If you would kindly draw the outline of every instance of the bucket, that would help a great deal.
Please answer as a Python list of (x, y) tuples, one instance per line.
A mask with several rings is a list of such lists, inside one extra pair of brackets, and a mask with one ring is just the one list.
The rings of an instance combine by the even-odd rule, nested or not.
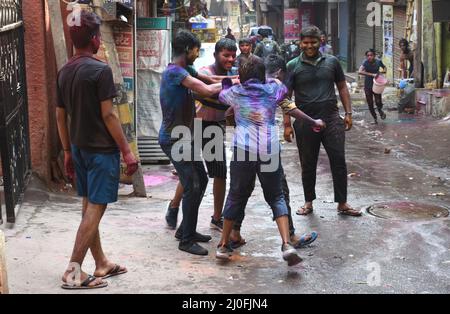
[(384, 76), (380, 75), (378, 77), (373, 79), (373, 92), (376, 94), (382, 94), (388, 82), (388, 81)]

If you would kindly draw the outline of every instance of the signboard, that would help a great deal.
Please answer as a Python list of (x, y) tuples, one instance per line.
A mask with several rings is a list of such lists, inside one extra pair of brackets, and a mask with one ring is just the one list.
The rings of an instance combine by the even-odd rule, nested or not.
[[(125, 87), (129, 100), (133, 102), (134, 96), (133, 97), (134, 78), (134, 60), (133, 41), (133, 37), (132, 28), (127, 26), (115, 26), (113, 29), (113, 34), (115, 45), (116, 50), (118, 54), (119, 61)], [(107, 62), (107, 58), (106, 58), (103, 44), (102, 44), (96, 56), (96, 58), (104, 62)]]
[(298, 10), (296, 9), (285, 9), (284, 12), (284, 34), (285, 42), (289, 42), (293, 40), (298, 40), (300, 37), (300, 30)]
[[(114, 27), (114, 39), (119, 58), (120, 65), (122, 72), (123, 78), (129, 82), (130, 80), (133, 81), (134, 77), (134, 63), (133, 40), (133, 35), (131, 27), (120, 27), (116, 26), (118, 27)], [(133, 90), (127, 88), (128, 92), (129, 91)]]
[(300, 27), (300, 31), (304, 28), (309, 26), (313, 24), (314, 8), (311, 4), (306, 3), (302, 3), (301, 6), (299, 13), (300, 11), (300, 22), (299, 20)]
[(170, 40), (171, 33), (169, 19), (167, 18), (142, 18), (138, 20), (138, 26), (136, 46), (137, 46), (137, 84), (136, 82), (138, 96), (137, 111), (137, 132), (138, 138), (157, 138), (161, 123), (162, 117), (159, 95), (161, 80), (161, 75), (167, 66), (170, 60), (170, 53), (171, 49)]
[(140, 29), (147, 29), (151, 30), (162, 29), (170, 29), (170, 25), (169, 20), (167, 17), (161, 17), (157, 18), (138, 18), (137, 21), (137, 28)]
[(168, 30), (139, 30), (137, 36), (137, 68), (144, 70), (150, 69), (162, 73), (169, 62), (169, 56), (168, 52), (170, 51), (169, 34)]

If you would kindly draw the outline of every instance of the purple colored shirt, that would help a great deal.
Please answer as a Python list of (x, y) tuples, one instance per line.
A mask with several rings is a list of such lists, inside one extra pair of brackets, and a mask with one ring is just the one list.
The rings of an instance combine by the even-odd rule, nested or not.
[(276, 110), (280, 101), (284, 100), (288, 91), (285, 85), (269, 80), (264, 84), (254, 78), (240, 85), (235, 85), (228, 89), (222, 91), (219, 96), (219, 100), (223, 103), (233, 107), (235, 116), (236, 126), (233, 142), (233, 146), (254, 153), (266, 155), (279, 154), (280, 148), (278, 134), (278, 129), (276, 125), (275, 116)]

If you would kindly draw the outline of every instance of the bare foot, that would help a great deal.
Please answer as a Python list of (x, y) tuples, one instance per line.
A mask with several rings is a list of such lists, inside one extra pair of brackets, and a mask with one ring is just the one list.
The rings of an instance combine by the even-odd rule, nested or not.
[(349, 204), (345, 203), (340, 203), (338, 206), (337, 210), (339, 214), (343, 215), (352, 216), (360, 216), (362, 215), (361, 211), (355, 209), (350, 206)]
[(313, 212), (313, 203), (311, 202), (305, 202), (305, 203), (301, 208), (297, 210), (296, 214), (298, 215), (302, 215), (304, 216), (308, 215)]
[[(75, 275), (74, 270), (67, 270), (62, 277), (62, 281), (67, 284), (72, 284), (75, 286), (79, 286), (90, 277), (88, 274), (82, 271), (81, 270), (81, 274), (76, 274)], [(93, 287), (98, 286), (104, 284), (104, 282), (101, 278), (97, 278), (93, 281), (91, 282), (86, 286), (91, 287)], [(79, 282), (77, 282), (78, 280), (79, 278)]]
[(102, 265), (98, 265), (94, 273), (94, 276), (102, 278), (103, 277), (107, 276), (109, 277), (125, 273), (127, 272), (127, 268), (110, 262), (108, 262)]

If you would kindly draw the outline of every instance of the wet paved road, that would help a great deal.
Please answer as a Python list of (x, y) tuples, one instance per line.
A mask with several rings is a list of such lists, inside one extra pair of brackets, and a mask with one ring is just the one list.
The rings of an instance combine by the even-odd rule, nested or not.
[[(366, 214), (361, 218), (338, 217), (333, 200), (331, 176), (326, 156), (322, 150), (318, 168), (317, 195), (314, 214), (307, 217), (294, 216), (294, 223), (299, 233), (309, 230), (319, 231), (319, 239), (311, 246), (300, 251), (304, 261), (301, 265), (290, 268), (282, 261), (278, 234), (269, 209), (265, 203), (258, 184), (248, 206), (242, 232), (248, 242), (229, 263), (218, 262), (213, 255), (220, 233), (209, 230), (209, 218), (212, 213), (212, 183), (208, 187), (208, 191), (200, 210), (199, 231), (212, 233), (213, 241), (205, 246), (211, 251), (209, 257), (194, 257), (179, 251), (172, 231), (165, 229), (164, 222), (165, 206), (175, 189), (177, 181), (170, 173), (171, 166), (147, 166), (146, 171), (151, 199), (137, 199), (123, 196), (117, 204), (112, 205), (102, 224), (101, 230), (106, 250), (114, 260), (126, 264), (130, 271), (127, 275), (111, 280), (110, 286), (102, 291), (106, 293), (373, 293), (450, 293), (450, 218), (444, 218), (406, 222), (382, 219)], [(347, 134), (347, 156), (349, 175), (349, 200), (354, 207), (363, 208), (378, 202), (393, 201), (417, 201), (443, 206), (450, 205), (450, 123), (411, 115), (399, 117), (396, 112), (388, 112), (388, 119), (377, 126), (369, 125), (368, 111), (356, 108), (354, 129)], [(11, 292), (43, 292), (60, 293), (59, 278), (68, 259), (79, 220), (78, 201), (74, 196), (57, 193), (48, 193), (34, 180), (14, 230), (6, 230)], [(283, 162), (291, 192), (292, 206), (294, 210), (303, 204), (303, 195), (296, 144), (283, 144)], [(93, 263), (90, 257), (86, 263), (86, 270), (92, 270)], [(123, 188), (121, 194), (130, 192), (129, 188)], [(433, 193), (446, 195), (433, 197)]]

